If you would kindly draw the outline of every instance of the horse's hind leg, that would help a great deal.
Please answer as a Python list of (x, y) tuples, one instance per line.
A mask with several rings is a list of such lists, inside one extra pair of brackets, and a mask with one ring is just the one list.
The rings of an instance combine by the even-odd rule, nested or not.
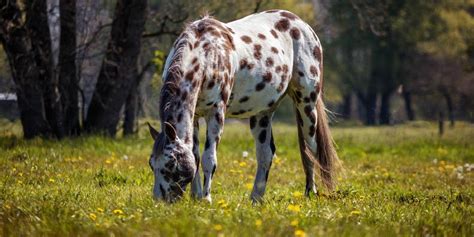
[(295, 75), (290, 85), (290, 95), (294, 103), (296, 111), (298, 130), (298, 136), (301, 156), (306, 178), (305, 196), (310, 196), (310, 193), (317, 194), (317, 189), (314, 181), (317, 152), (316, 130), (317, 128), (317, 106), (316, 102), (319, 96), (320, 80), (316, 75), (314, 66), (308, 66), (303, 64), (298, 66), (298, 75)]
[(260, 115), (254, 116), (250, 118), (250, 125), (251, 131), (255, 141), (256, 149), (256, 153), (258, 165), (252, 193), (251, 197), (254, 202), (260, 202), (262, 199), (265, 191), (269, 173), (272, 162), (273, 157), (275, 153), (275, 147), (273, 138), (271, 122), (274, 113), (267, 113)]

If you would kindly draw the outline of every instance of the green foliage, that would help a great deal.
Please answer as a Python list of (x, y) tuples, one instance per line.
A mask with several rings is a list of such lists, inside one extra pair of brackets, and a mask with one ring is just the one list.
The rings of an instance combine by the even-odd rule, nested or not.
[[(436, 128), (433, 124), (418, 122), (405, 126), (333, 129), (340, 156), (344, 163), (345, 171), (339, 178), (339, 186), (335, 193), (306, 200), (302, 195), (304, 188), (304, 175), (299, 154), (295, 126), (277, 124), (273, 130), (278, 153), (273, 163), (264, 204), (252, 206), (249, 197), (256, 168), (254, 144), (246, 124), (227, 124), (219, 151), (219, 164), (213, 184), (213, 203), (197, 202), (187, 197), (173, 205), (153, 201), (151, 197), (153, 178), (147, 162), (152, 146), (152, 141), (143, 123), (138, 137), (115, 139), (100, 137), (85, 137), (55, 141), (38, 139), (27, 141), (17, 138), (16, 126), (2, 127), (0, 136), (0, 236), (66, 235), (101, 236), (177, 236), (236, 236), (318, 235), (327, 236), (395, 236), (418, 235), (443, 236), (472, 236), (474, 218), (474, 171), (465, 169), (464, 163), (474, 163), (474, 131), (471, 125), (461, 124), (440, 138), (436, 135)], [(249, 158), (242, 157), (242, 151), (249, 151)]]

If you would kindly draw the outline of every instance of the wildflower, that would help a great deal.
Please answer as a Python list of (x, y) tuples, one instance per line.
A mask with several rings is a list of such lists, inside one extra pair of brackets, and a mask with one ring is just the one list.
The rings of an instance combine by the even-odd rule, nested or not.
[(433, 160), (433, 164), (437, 164), (439, 162), (437, 161), (439, 160), (435, 159)]
[(458, 173), (462, 173), (463, 171), (463, 166), (461, 165), (462, 166), (458, 166), (456, 169), (456, 170)]
[(243, 151), (242, 153), (242, 157), (245, 158), (247, 158), (249, 154), (247, 151)]
[(253, 184), (252, 183), (248, 183), (244, 186), (249, 190), (252, 190), (253, 186)]
[(239, 166), (242, 167), (246, 167), (247, 165), (248, 164), (244, 161), (243, 161), (239, 163)]
[(262, 220), (259, 219), (255, 221), (255, 225), (258, 227), (260, 227), (262, 224)]
[(123, 155), (122, 158), (124, 160), (128, 160), (130, 158), (126, 155)]
[(222, 225), (218, 224), (216, 225), (214, 225), (214, 230), (219, 231), (221, 231), (223, 229)]
[(294, 235), (298, 237), (302, 237), (306, 236), (306, 234), (303, 230), (299, 229), (297, 229), (296, 231), (295, 229)]
[(361, 211), (357, 210), (353, 210), (355, 211), (351, 211), (350, 214), (352, 216), (356, 215), (360, 215), (361, 213)]
[(51, 183), (55, 183), (55, 180), (52, 178), (50, 178), (49, 181)]
[(116, 209), (112, 211), (114, 212), (113, 213), (117, 215), (122, 215), (125, 213), (120, 209)]
[(281, 158), (280, 158), (275, 155), (275, 157), (273, 161), (273, 163), (277, 165), (281, 163)]
[(224, 200), (222, 199), (218, 201), (217, 204), (222, 208), (227, 208), (228, 207), (228, 203)]
[(111, 164), (112, 162), (112, 160), (110, 159), (106, 159), (105, 163), (107, 164)]
[(303, 196), (303, 193), (299, 192), (300, 191), (296, 191), (292, 193), (292, 194), (294, 198), (299, 198)]
[(457, 179), (462, 180), (464, 179), (464, 177), (462, 173), (457, 173)]
[(290, 205), (289, 204), (287, 208), (289, 211), (296, 212), (294, 213), (300, 212), (300, 206), (291, 204)]
[(97, 211), (101, 213), (105, 212), (104, 211), (104, 209), (102, 208), (97, 208)]
[(290, 224), (290, 225), (294, 227), (298, 226), (299, 223), (298, 220), (294, 219), (296, 220), (291, 221)]
[(89, 216), (89, 218), (93, 221), (95, 221), (97, 217), (94, 213), (90, 213)]

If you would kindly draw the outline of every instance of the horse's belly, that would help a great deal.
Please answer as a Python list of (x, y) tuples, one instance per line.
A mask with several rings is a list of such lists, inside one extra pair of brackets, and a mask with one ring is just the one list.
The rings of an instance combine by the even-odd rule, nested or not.
[[(277, 101), (284, 95), (284, 91), (280, 87), (283, 86), (279, 84), (265, 83), (264, 87), (257, 90), (257, 86), (260, 82), (261, 78), (256, 78), (246, 72), (240, 72), (242, 73), (237, 73), (229, 102), (227, 108), (226, 117), (246, 118), (274, 108)], [(287, 85), (284, 85), (285, 90)]]

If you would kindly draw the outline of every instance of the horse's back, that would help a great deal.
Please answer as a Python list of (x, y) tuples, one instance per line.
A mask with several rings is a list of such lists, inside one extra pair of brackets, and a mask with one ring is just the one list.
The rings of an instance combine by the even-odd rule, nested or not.
[(228, 116), (244, 118), (254, 115), (267, 110), (273, 109), (277, 103), (284, 95), (292, 78), (294, 68), (297, 58), (297, 54), (301, 54), (303, 49), (315, 44), (315, 38), (314, 34), (308, 25), (298, 17), (290, 12), (282, 10), (273, 10), (256, 14), (225, 24), (233, 31), (235, 47), (235, 59), (237, 66), (231, 97), (227, 111)]

